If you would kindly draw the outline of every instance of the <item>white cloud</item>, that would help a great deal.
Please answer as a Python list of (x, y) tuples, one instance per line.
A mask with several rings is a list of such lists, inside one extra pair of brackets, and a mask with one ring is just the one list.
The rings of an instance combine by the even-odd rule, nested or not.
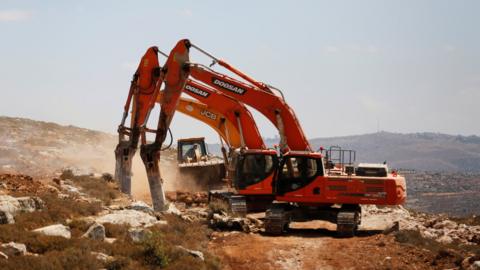
[(0, 10), (0, 22), (12, 22), (29, 20), (30, 19), (32, 15), (31, 12), (22, 10)]

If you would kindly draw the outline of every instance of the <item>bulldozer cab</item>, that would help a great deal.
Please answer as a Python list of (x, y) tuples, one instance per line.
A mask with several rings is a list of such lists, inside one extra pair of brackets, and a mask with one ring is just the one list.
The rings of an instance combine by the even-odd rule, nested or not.
[(178, 147), (177, 159), (179, 163), (190, 163), (199, 162), (205, 159), (208, 155), (203, 137), (198, 138), (194, 138), (180, 139), (177, 141)]

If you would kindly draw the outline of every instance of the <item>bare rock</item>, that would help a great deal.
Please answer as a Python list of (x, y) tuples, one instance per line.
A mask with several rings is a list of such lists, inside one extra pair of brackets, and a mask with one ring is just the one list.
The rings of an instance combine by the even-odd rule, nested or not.
[(99, 240), (103, 241), (105, 238), (105, 227), (101, 224), (95, 222), (95, 223), (91, 225), (87, 231), (82, 237), (87, 237), (95, 240)]
[(40, 198), (36, 197), (20, 197), (16, 198), (8, 195), (0, 195), (0, 224), (9, 224), (14, 223), (14, 217), (17, 213), (28, 212), (32, 212), (44, 208), (45, 204)]
[(436, 240), (439, 242), (445, 244), (449, 244), (453, 242), (453, 241), (452, 237), (451, 237), (447, 235), (444, 235), (440, 237)]
[(2, 211), (0, 211), (0, 224), (11, 224), (15, 223), (15, 221), (13, 215), (8, 212)]
[(230, 216), (224, 212), (219, 213), (211, 213), (208, 219), (209, 225), (213, 228), (225, 230), (234, 230), (248, 232), (256, 232), (260, 231), (263, 224), (261, 221), (251, 216), (247, 217), (236, 217)]
[(453, 230), (457, 228), (458, 226), (458, 224), (452, 221), (447, 219), (447, 220), (440, 221), (434, 224), (433, 227), (435, 229), (446, 229)]
[(111, 244), (112, 244), (118, 239), (114, 238), (107, 238), (107, 236), (104, 240), (104, 242)]
[(153, 233), (149, 230), (140, 228), (130, 228), (128, 231), (129, 236), (132, 240), (134, 243), (138, 243), (144, 241), (148, 236), (152, 234)]
[(181, 216), (180, 215), (182, 214), (180, 210), (177, 209), (174, 203), (169, 203), (167, 207), (166, 213), (177, 215)]
[(476, 261), (474, 262), (473, 262), (471, 266), (470, 265), (469, 270), (480, 270), (480, 261)]
[(157, 224), (166, 224), (166, 221), (159, 221), (156, 217), (141, 211), (127, 209), (125, 210), (115, 211), (112, 213), (101, 216), (96, 219), (96, 222), (103, 224), (104, 223), (122, 224), (126, 224), (132, 227), (148, 227)]
[(128, 206), (124, 208), (132, 210), (141, 211), (149, 214), (153, 214), (155, 210), (146, 203), (142, 201), (136, 201), (131, 204)]
[(100, 252), (91, 252), (91, 256), (92, 254), (95, 258), (103, 263), (107, 263), (113, 261), (114, 259), (114, 257), (108, 255)]
[(191, 255), (196, 258), (201, 259), (199, 260), (204, 261), (204, 254), (202, 252), (194, 250), (192, 250), (185, 248), (182, 246), (176, 246), (179, 250), (183, 251)]
[(6, 253), (0, 252), (0, 259), (4, 259), (8, 260), (9, 256), (8, 258), (8, 255), (4, 254)]
[(27, 252), (26, 245), (24, 244), (12, 242), (11, 242), (4, 244), (0, 245), (0, 251), (4, 254), (8, 256), (18, 256), (25, 255)]
[(0, 211), (8, 212), (13, 215), (19, 212), (32, 212), (44, 208), (44, 202), (40, 198), (36, 197), (20, 197), (16, 198), (8, 195), (0, 195)]
[(40, 228), (33, 230), (33, 232), (35, 232), (43, 234), (49, 236), (58, 236), (63, 237), (69, 239), (71, 238), (71, 232), (69, 227), (65, 226), (62, 224), (54, 224), (56, 225), (52, 225)]

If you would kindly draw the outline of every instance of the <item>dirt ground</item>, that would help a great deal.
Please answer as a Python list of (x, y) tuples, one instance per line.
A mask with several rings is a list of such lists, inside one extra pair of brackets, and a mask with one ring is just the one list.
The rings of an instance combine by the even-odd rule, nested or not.
[(435, 265), (435, 254), (427, 250), (422, 250), (418, 248), (399, 244), (395, 241), (393, 236), (363, 232), (357, 237), (345, 239), (335, 238), (335, 232), (323, 229), (293, 229), (285, 236), (275, 237), (259, 234), (231, 233), (220, 233), (210, 243), (210, 250), (220, 258), (223, 268), (228, 270), (239, 269), (259, 270), (268, 269), (380, 269), (441, 269), (455, 267), (449, 264)]
[[(214, 231), (208, 246), (209, 251), (220, 259), (222, 268), (226, 270), (265, 270), (324, 269), (328, 270), (333, 269), (459, 269), (454, 259), (447, 254), (442, 255), (420, 247), (398, 243), (392, 235), (385, 235), (381, 232), (391, 225), (391, 221), (372, 216), (364, 219), (356, 236), (352, 238), (338, 238), (336, 234), (336, 225), (328, 222), (316, 221), (292, 223), (288, 232), (283, 236), (272, 236), (261, 233), (248, 233), (233, 231)], [(258, 213), (249, 215), (261, 219), (265, 214)], [(142, 199), (150, 200), (148, 196), (142, 196)]]

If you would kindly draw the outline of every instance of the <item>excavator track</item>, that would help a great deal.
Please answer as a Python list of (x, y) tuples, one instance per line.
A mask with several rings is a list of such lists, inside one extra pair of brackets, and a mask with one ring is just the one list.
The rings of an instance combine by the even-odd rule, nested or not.
[(226, 204), (231, 212), (236, 215), (245, 216), (247, 213), (247, 208), (246, 199), (245, 197), (241, 195), (237, 195), (231, 192), (227, 191), (218, 190), (214, 190), (209, 192), (209, 202), (218, 201), (220, 201)]
[(265, 232), (269, 234), (276, 235), (280, 235), (284, 233), (288, 227), (288, 225), (290, 222), (290, 216), (284, 204), (274, 204), (271, 208), (266, 211), (265, 221), (264, 224)]
[(238, 195), (231, 195), (229, 198), (229, 206), (232, 212), (233, 213), (238, 215), (245, 216), (247, 213), (247, 208), (246, 199), (244, 196)]
[(337, 215), (337, 234), (341, 237), (353, 237), (358, 227), (359, 219), (359, 212), (355, 211), (340, 211)]

